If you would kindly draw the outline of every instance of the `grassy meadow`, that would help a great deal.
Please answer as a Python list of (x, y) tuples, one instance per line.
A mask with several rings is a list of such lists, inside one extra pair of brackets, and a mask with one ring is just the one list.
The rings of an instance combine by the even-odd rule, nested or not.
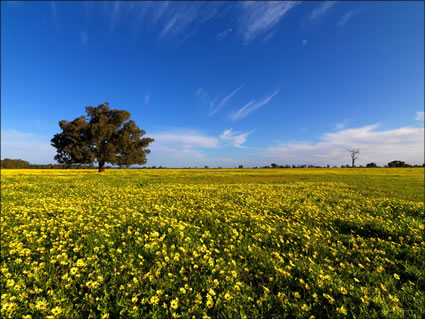
[(424, 168), (358, 168), (352, 169), (184, 169), (109, 170), (101, 174), (94, 170), (1, 170), (1, 317), (7, 318), (425, 318), (425, 255)]

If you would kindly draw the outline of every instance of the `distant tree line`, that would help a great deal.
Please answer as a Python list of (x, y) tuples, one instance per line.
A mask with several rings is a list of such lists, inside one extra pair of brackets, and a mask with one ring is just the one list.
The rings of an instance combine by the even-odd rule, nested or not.
[[(31, 164), (27, 161), (19, 159), (11, 159), (7, 158), (1, 161), (1, 168), (8, 169), (94, 169), (96, 165), (92, 164)], [(260, 168), (272, 169), (275, 168), (330, 168), (330, 165), (323, 166), (311, 165), (301, 164), (303, 165), (280, 165), (273, 162), (270, 166), (256, 167), (251, 167), (255, 169)], [(382, 167), (425, 167), (425, 163), (421, 165), (409, 165), (403, 161), (395, 160)], [(380, 167), (376, 163), (372, 162), (364, 166), (357, 166), (363, 169), (363, 167), (370, 168)], [(160, 166), (156, 167), (157, 166), (147, 167), (145, 166), (140, 169), (166, 169), (167, 167)], [(351, 165), (347, 164), (348, 165), (341, 165), (340, 168), (351, 168)], [(198, 167), (185, 167), (185, 169), (198, 169)], [(106, 166), (105, 168), (112, 169), (119, 167)], [(242, 164), (237, 167), (241, 169), (245, 167)], [(204, 166), (203, 169), (209, 169), (209, 166)], [(217, 167), (217, 169), (221, 169), (224, 167)], [(337, 168), (337, 166), (332, 166), (333, 168)]]
[[(375, 163), (373, 162), (369, 163), (365, 166), (360, 165), (359, 168), (364, 168), (364, 167), (368, 168), (387, 167), (425, 167), (425, 163), (421, 165), (412, 165), (408, 164), (403, 161), (395, 160), (396, 161), (389, 162), (387, 165), (383, 166), (379, 166)], [(273, 163), (269, 166), (264, 166), (259, 168), (328, 168), (332, 167), (329, 165), (324, 166), (310, 165), (303, 164), (301, 165), (281, 165), (274, 163)], [(348, 164), (344, 165), (341, 165), (340, 168), (352, 168), (353, 164), (350, 165)], [(334, 168), (337, 168), (337, 166), (332, 166)], [(252, 167), (254, 168), (258, 168), (259, 167)]]
[(31, 164), (27, 161), (19, 159), (11, 159), (5, 158), (7, 159), (1, 160), (1, 168), (8, 169), (72, 169), (86, 169), (95, 168), (93, 164), (37, 164)]

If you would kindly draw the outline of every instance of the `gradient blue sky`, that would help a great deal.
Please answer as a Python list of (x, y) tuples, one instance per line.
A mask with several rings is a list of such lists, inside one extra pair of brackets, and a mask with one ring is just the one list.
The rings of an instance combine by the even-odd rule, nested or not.
[(54, 150), (49, 141), (59, 130), (58, 121), (71, 120), (84, 114), (84, 106), (110, 102), (111, 108), (128, 110), (137, 124), (157, 140), (152, 146), (147, 165), (180, 167), (208, 165), (212, 167), (261, 166), (272, 163), (287, 164), (341, 165), (351, 163), (347, 148), (360, 147), (359, 165), (374, 161), (381, 165), (393, 160), (403, 160), (412, 164), (422, 164), (424, 160), (424, 2), (418, 2), (170, 2), (34, 2), (8, 1), (1, 4), (1, 158), (23, 158), (33, 163), (53, 163)]

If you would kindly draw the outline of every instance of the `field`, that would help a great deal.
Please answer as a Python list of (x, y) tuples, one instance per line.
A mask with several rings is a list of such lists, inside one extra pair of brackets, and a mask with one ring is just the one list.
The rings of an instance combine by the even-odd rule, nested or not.
[(324, 169), (108, 170), (101, 175), (94, 170), (2, 170), (1, 175), (1, 316), (7, 318), (328, 318), (425, 318), (425, 255), (424, 168), (406, 168), (402, 169)]

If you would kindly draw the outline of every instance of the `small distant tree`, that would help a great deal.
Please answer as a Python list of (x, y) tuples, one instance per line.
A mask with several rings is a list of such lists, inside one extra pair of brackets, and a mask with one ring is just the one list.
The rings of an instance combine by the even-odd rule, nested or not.
[(403, 161), (396, 160), (388, 163), (388, 167), (404, 167), (409, 166)]
[(358, 157), (358, 154), (360, 154), (360, 149), (358, 148), (355, 148), (347, 150), (350, 152), (351, 160), (352, 158), (352, 163), (351, 167), (354, 168), (355, 166), (355, 161)]
[(243, 165), (241, 163), (238, 168), (241, 169), (243, 169)]
[(279, 165), (275, 163), (272, 163), (271, 166), (273, 168), (279, 168)]
[(103, 172), (105, 168), (106, 163), (127, 167), (133, 164), (145, 164), (147, 160), (145, 155), (151, 152), (147, 148), (150, 143), (154, 141), (152, 138), (141, 138), (146, 132), (138, 127), (134, 121), (130, 120), (130, 113), (123, 110), (110, 110), (107, 102), (96, 107), (90, 106), (86, 107), (87, 119), (85, 116), (81, 116), (70, 122), (63, 120), (58, 123), (63, 132), (54, 135), (51, 141), (53, 146), (57, 149), (57, 154), (54, 158), (60, 163), (69, 165), (74, 164), (91, 164), (96, 160), (99, 166), (99, 172)]
[(365, 166), (368, 168), (372, 168), (377, 167), (377, 164), (373, 162), (369, 163)]

